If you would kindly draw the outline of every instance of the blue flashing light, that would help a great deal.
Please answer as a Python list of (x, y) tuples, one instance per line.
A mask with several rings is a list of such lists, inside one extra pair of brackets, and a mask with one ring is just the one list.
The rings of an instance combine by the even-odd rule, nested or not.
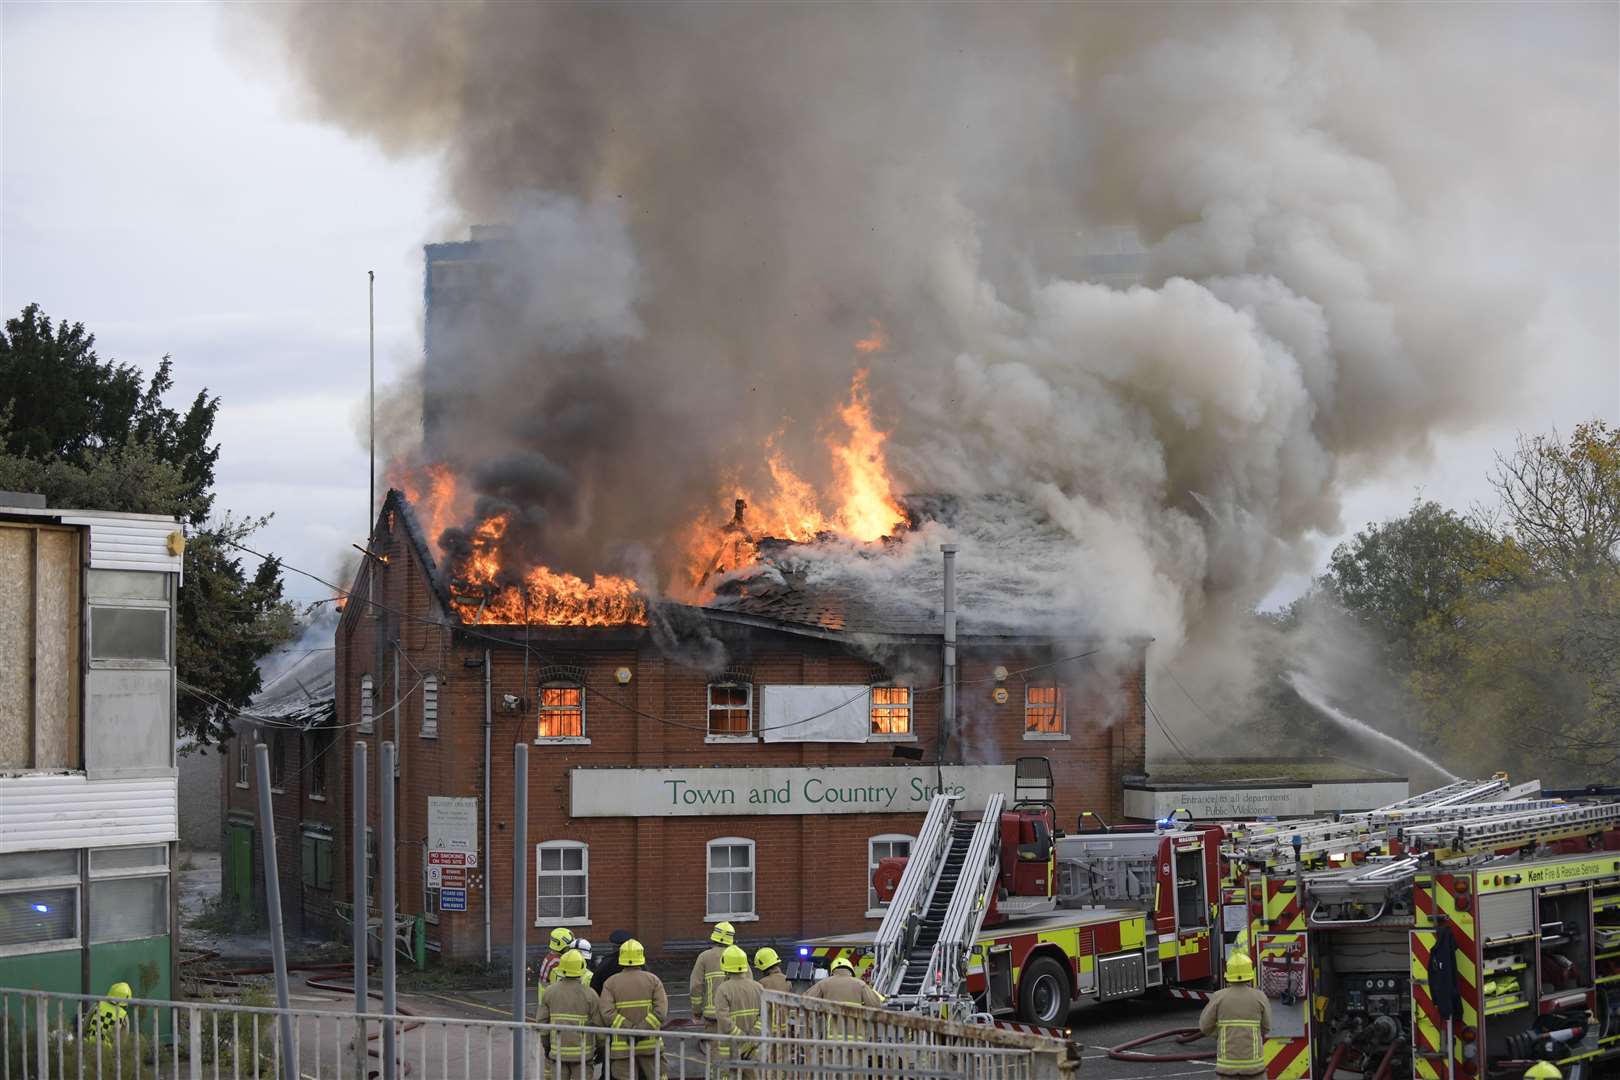
[(810, 954), (810, 949), (807, 947), (800, 947), (799, 952), (800, 957), (808, 957)]
[(49, 905), (42, 903), (35, 903), (32, 906), (35, 911), (42, 914), (48, 914), (50, 910)]

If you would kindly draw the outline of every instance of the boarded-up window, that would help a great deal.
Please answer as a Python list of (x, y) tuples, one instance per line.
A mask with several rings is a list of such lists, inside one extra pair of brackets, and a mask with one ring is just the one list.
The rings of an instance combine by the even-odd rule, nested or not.
[(431, 674), (424, 676), (422, 686), (422, 700), (423, 718), (421, 737), (428, 738), (437, 738), (438, 731), (439, 693), (437, 676)]
[(0, 632), (0, 769), (60, 769), (80, 767), (81, 612), (81, 535), (75, 528), (0, 525)]
[(729, 682), (708, 684), (708, 716), (707, 733), (712, 736), (749, 736), (752, 732), (752, 688), (749, 684)]
[(360, 685), (360, 705), (359, 730), (363, 733), (371, 733), (374, 729), (374, 679), (369, 673), (361, 676)]

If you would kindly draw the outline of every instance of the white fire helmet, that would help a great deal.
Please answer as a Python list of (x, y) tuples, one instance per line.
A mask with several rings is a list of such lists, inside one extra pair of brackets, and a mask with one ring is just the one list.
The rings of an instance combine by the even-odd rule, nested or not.
[(580, 938), (576, 938), (573, 947), (580, 952), (583, 958), (588, 962), (592, 960), (592, 947), (591, 943), (588, 939)]

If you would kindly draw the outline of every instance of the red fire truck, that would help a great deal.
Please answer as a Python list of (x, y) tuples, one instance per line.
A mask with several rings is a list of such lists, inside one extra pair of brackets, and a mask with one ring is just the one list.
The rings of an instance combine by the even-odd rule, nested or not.
[(1013, 806), (997, 794), (975, 821), (957, 811), (955, 795), (936, 796), (908, 859), (885, 860), (874, 872), (874, 888), (889, 905), (879, 929), (800, 941), (789, 975), (804, 980), (846, 955), (893, 1006), (961, 1019), (977, 1015), (1015, 1018), (1037, 1028), (1063, 1027), (1074, 1004), (1135, 996), (1159, 987), (1198, 998), (1214, 987), (1221, 942), (1219, 924), (1221, 827), (1165, 821), (1152, 826), (1106, 827), (1064, 835), (1056, 827), (1049, 762), (1041, 758), (1018, 759)]

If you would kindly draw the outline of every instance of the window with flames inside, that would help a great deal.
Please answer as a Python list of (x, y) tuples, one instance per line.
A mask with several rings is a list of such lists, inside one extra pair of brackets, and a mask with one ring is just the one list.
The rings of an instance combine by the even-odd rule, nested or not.
[(708, 687), (708, 724), (707, 731), (709, 736), (747, 736), (752, 734), (752, 717), (751, 684), (738, 682), (711, 683)]
[(905, 736), (913, 733), (911, 688), (896, 686), (874, 686), (871, 690), (870, 723), (872, 736)]
[(1030, 736), (1053, 736), (1066, 734), (1065, 696), (1063, 687), (1052, 684), (1032, 684), (1026, 687), (1025, 720), (1025, 735)]
[(576, 684), (550, 684), (540, 688), (539, 721), (537, 739), (584, 738), (584, 713), (583, 686)]

